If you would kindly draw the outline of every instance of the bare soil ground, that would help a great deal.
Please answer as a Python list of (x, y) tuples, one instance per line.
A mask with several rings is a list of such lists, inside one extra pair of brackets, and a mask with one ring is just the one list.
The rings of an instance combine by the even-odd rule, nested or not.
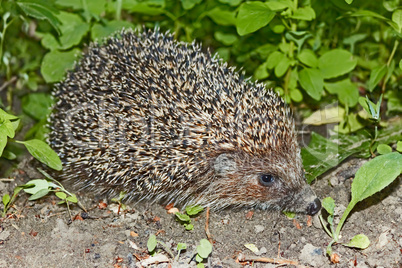
[[(157, 234), (157, 239), (165, 243), (176, 254), (177, 243), (187, 243), (187, 250), (181, 253), (179, 259), (175, 261), (160, 247), (160, 252), (169, 258), (169, 263), (155, 264), (150, 267), (196, 267), (195, 259), (196, 247), (201, 239), (206, 237), (204, 228), (206, 219), (206, 211), (193, 219), (194, 231), (186, 231), (162, 205), (140, 203), (136, 204), (128, 204), (131, 209), (119, 215), (111, 211), (112, 203), (104, 199), (109, 206), (99, 209), (100, 196), (93, 196), (89, 193), (80, 193), (78, 197), (89, 211), (86, 218), (68, 223), (68, 214), (65, 206), (57, 204), (58, 200), (52, 195), (36, 201), (28, 201), (28, 195), (21, 193), (14, 206), (10, 211), (13, 215), (0, 221), (0, 267), (141, 267), (139, 259), (148, 257), (147, 241), (150, 234)], [(345, 243), (356, 234), (362, 233), (368, 236), (371, 242), (370, 246), (364, 250), (351, 249), (337, 244), (333, 248), (340, 258), (338, 264), (332, 264), (325, 254), (326, 247), (330, 239), (323, 230), (317, 217), (311, 219), (312, 225), (308, 226), (308, 217), (300, 214), (294, 219), (288, 219), (283, 213), (257, 210), (233, 210), (229, 209), (210, 213), (209, 228), (214, 240), (213, 251), (205, 266), (210, 267), (276, 267), (280, 265), (261, 262), (236, 262), (239, 254), (269, 258), (287, 259), (297, 262), (300, 267), (402, 267), (402, 190), (400, 178), (381, 192), (360, 203), (348, 219), (342, 231), (342, 239)], [(351, 181), (349, 174), (354, 172), (362, 163), (361, 159), (347, 162), (324, 176), (313, 184), (313, 188), (321, 198), (332, 196), (340, 208), (340, 215), (349, 202)], [(15, 182), (0, 182), (0, 194), (11, 193), (15, 186), (26, 182), (30, 174), (25, 167), (20, 167), (20, 172), (15, 173)], [(253, 244), (260, 250), (256, 254), (246, 248), (244, 244)], [(85, 216), (77, 206), (72, 206), (72, 213)]]

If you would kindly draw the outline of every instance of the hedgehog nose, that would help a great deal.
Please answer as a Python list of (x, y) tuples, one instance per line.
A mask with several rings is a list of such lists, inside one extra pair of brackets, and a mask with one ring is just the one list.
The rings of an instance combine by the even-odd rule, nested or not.
[(317, 197), (315, 200), (308, 205), (307, 210), (307, 214), (313, 216), (318, 213), (321, 209), (321, 203), (319, 199)]

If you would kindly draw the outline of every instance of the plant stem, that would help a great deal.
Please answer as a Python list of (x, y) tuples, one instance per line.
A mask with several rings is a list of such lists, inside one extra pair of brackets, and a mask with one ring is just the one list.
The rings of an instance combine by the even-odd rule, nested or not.
[(355, 202), (352, 198), (352, 200), (349, 204), (344, 212), (340, 221), (338, 225), (337, 226), (335, 233), (335, 237), (333, 237), (335, 242), (338, 242), (340, 232), (343, 225), (346, 219), (356, 204), (358, 202)]

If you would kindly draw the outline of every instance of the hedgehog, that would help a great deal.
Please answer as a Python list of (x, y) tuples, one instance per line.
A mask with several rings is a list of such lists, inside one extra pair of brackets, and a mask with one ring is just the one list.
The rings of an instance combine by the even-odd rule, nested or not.
[(48, 141), (61, 158), (64, 167), (58, 178), (70, 181), (78, 189), (101, 194), (114, 194), (125, 191), (129, 199), (144, 200), (151, 202), (173, 202), (182, 206), (197, 204), (219, 210), (228, 207), (241, 207), (284, 210), (313, 215), (320, 211), (322, 204), (305, 180), (293, 115), (283, 99), (260, 83), (254, 82), (196, 43), (187, 43), (176, 41), (171, 33), (162, 33), (158, 29), (138, 31), (126, 29), (105, 39), (101, 44), (91, 43), (73, 70), (68, 72), (65, 79), (56, 85), (53, 94), (57, 100), (50, 118), (51, 128)]

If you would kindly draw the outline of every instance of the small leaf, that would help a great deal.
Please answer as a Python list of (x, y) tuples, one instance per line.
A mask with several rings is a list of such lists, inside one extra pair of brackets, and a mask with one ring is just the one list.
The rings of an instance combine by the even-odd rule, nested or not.
[(397, 148), (395, 149), (399, 152), (402, 152), (402, 141), (398, 141), (397, 144)]
[(273, 19), (276, 13), (269, 9), (265, 3), (258, 1), (252, 2), (246, 2), (241, 4), (237, 17), (236, 24), (238, 34), (242, 36), (256, 31), (265, 26)]
[(26, 141), (16, 141), (19, 143), (24, 144), (32, 156), (34, 156), (36, 159), (50, 167), (56, 170), (61, 170), (62, 168), (62, 164), (60, 159), (58, 155), (44, 142), (40, 140), (34, 139)]
[(277, 77), (280, 77), (284, 75), (290, 66), (291, 62), (287, 56), (283, 57), (281, 61), (275, 66), (275, 68), (274, 72)]
[[(77, 203), (78, 201), (78, 200), (75, 194), (72, 195), (67, 197), (66, 200), (73, 203)], [(121, 206), (124, 211), (124, 205)]]
[(202, 206), (198, 205), (190, 205), (192, 206), (188, 206), (185, 208), (186, 212), (189, 216), (193, 216), (198, 214), (198, 213), (202, 212), (204, 208)]
[(315, 19), (316, 15), (314, 10), (312, 7), (308, 6), (304, 7), (301, 7), (296, 9), (290, 17), (294, 19), (310, 21), (314, 19)]
[(147, 242), (148, 253), (149, 252), (153, 252), (155, 249), (157, 244), (157, 240), (155, 235), (153, 234), (151, 234)]
[(186, 243), (178, 243), (177, 245), (177, 249), (178, 251), (181, 250), (187, 249), (187, 247)]
[(324, 83), (323, 78), (320, 71), (318, 69), (306, 68), (299, 72), (299, 80), (300, 84), (310, 96), (316, 100), (320, 100), (324, 87), (323, 89)]
[(202, 0), (181, 0), (181, 1), (183, 8), (183, 9), (187, 10), (191, 9), (197, 4), (201, 3)]
[(55, 195), (59, 198), (63, 200), (64, 200), (68, 197), (67, 196), (64, 192), (62, 192), (58, 191), (60, 192), (55, 192)]
[(348, 244), (342, 244), (348, 247), (352, 247), (356, 248), (363, 249), (367, 248), (370, 244), (368, 237), (363, 234), (358, 234), (352, 238)]
[(194, 228), (193, 224), (184, 224), (185, 229), (189, 231), (193, 230)]
[(397, 32), (401, 33), (402, 29), (402, 9), (398, 9), (394, 11), (392, 15), (392, 21), (396, 23), (398, 25), (399, 29), (399, 31)]
[(351, 203), (355, 202), (356, 203), (363, 200), (368, 197), (381, 190), (391, 183), (395, 178), (401, 174), (402, 170), (402, 153), (394, 152), (379, 156), (366, 163), (357, 171), (354, 179), (352, 185), (352, 198)]
[(204, 259), (206, 259), (212, 251), (212, 246), (210, 242), (206, 239), (201, 239), (200, 241), (200, 245), (197, 246), (197, 253)]
[(10, 197), (9, 194), (4, 194), (2, 198), (3, 205), (6, 206), (7, 206), (10, 201)]
[(322, 200), (322, 206), (330, 215), (334, 215), (335, 202), (331, 197), (327, 197)]
[(392, 149), (389, 145), (385, 144), (379, 144), (377, 148), (377, 152), (382, 155), (389, 153), (393, 152), (392, 151)]
[(227, 10), (225, 10), (219, 7), (215, 7), (206, 13), (206, 15), (210, 17), (216, 24), (225, 26), (236, 25), (236, 23), (235, 12)]
[(259, 251), (259, 250), (255, 244), (245, 244), (244, 246), (248, 249), (254, 253), (260, 252)]
[(191, 220), (189, 216), (188, 215), (177, 212), (176, 214), (175, 212), (176, 217), (181, 221), (186, 222), (190, 222)]
[(350, 52), (342, 49), (333, 49), (323, 54), (319, 59), (318, 66), (322, 73), (324, 79), (328, 79), (332, 78), (337, 77), (350, 72), (356, 67), (357, 61)]
[(278, 65), (282, 60), (285, 56), (282, 52), (278, 51), (274, 51), (274, 52), (270, 54), (266, 62), (268, 64), (266, 65), (268, 69), (272, 69)]
[(329, 93), (333, 94), (337, 94), (338, 96), (339, 101), (346, 106), (351, 107), (353, 107), (358, 103), (359, 99), (359, 93), (358, 88), (356, 84), (351, 82), (352, 81), (348, 78), (345, 79), (337, 82), (331, 83), (324, 83), (324, 86)]
[(370, 78), (368, 83), (368, 87), (369, 91), (373, 91), (373, 90), (384, 77), (387, 72), (387, 66), (386, 64), (382, 66), (378, 66), (372, 70), (370, 74)]

